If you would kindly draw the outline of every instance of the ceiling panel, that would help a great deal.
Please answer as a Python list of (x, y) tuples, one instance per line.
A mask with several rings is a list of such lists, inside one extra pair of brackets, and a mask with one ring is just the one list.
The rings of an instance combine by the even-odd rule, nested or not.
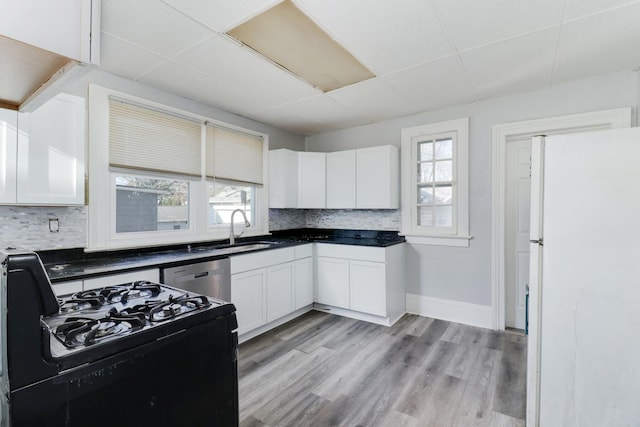
[(556, 27), (511, 39), (462, 53), (460, 56), (480, 99), (485, 99), (509, 94), (543, 88), (549, 85), (553, 69), (555, 50), (559, 29)]
[(563, 20), (568, 21), (584, 17), (605, 11), (625, 5), (636, 3), (640, 0), (565, 0), (566, 2)]
[(563, 26), (559, 39), (555, 71), (552, 82), (561, 82), (620, 71), (634, 69), (640, 65), (640, 13), (640, 2), (635, 4), (615, 9), (611, 11), (568, 23)]
[(125, 42), (108, 34), (104, 33), (101, 36), (101, 66), (108, 69), (112, 72), (127, 78), (134, 79), (158, 66), (167, 60), (138, 47)]
[(470, 81), (456, 56), (451, 56), (444, 59), (412, 68), (383, 78), (387, 82), (399, 92), (408, 102), (408, 106), (416, 112), (431, 110), (435, 108), (474, 101), (476, 97)]
[(218, 0), (162, 0), (166, 3), (179, 10), (186, 15), (215, 31), (220, 33), (225, 32), (241, 23), (281, 2), (283, 0), (244, 0), (240, 1)]
[(380, 76), (449, 55), (452, 51), (429, 2), (424, 0), (403, 0), (401, 8), (397, 3), (384, 0), (323, 0), (295, 0), (295, 3), (375, 74)]
[(101, 31), (128, 41), (132, 44), (140, 46), (161, 56), (170, 57), (192, 45), (210, 34), (210, 30), (179, 13), (169, 6), (159, 0), (108, 0), (102, 2), (101, 17)]
[(563, 1), (559, 0), (527, 0), (523, 1), (505, 0), (431, 0), (439, 12), (447, 32), (458, 51), (469, 49), (538, 30), (550, 26), (560, 24), (562, 15)]
[(255, 101), (254, 106), (250, 111), (262, 109), (268, 106), (276, 105), (319, 95), (320, 91), (312, 87), (266, 60), (248, 48), (241, 48), (235, 43), (225, 37), (215, 35), (205, 41), (175, 58), (174, 61), (187, 67), (192, 68), (216, 79), (235, 85), (242, 86), (242, 90), (249, 94)]
[(361, 123), (371, 123), (387, 118), (394, 117), (398, 117), (412, 113), (413, 110), (402, 96), (386, 82), (380, 79), (372, 79), (353, 85), (328, 93), (329, 97), (337, 102), (353, 111), (353, 117), (358, 119)]
[(173, 63), (167, 63), (147, 74), (140, 79), (141, 82), (174, 94), (235, 113), (240, 114), (246, 113), (250, 101), (240, 88), (226, 82), (217, 81), (201, 74)]

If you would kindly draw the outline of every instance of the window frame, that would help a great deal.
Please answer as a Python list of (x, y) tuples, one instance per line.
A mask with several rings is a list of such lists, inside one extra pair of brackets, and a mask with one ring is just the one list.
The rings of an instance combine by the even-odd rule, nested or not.
[[(402, 193), (401, 212), (402, 220), (401, 233), (409, 243), (464, 247), (468, 247), (470, 238), (469, 231), (469, 183), (468, 176), (469, 162), (468, 158), (469, 124), (469, 118), (463, 118), (401, 129), (402, 156), (401, 161), (401, 185)], [(418, 177), (418, 144), (424, 141), (441, 139), (449, 136), (453, 138), (452, 155), (452, 227), (430, 226), (422, 226), (418, 224), (418, 190), (419, 186)]]
[[(229, 239), (229, 227), (208, 227), (208, 205), (207, 182), (205, 171), (206, 123), (248, 134), (263, 137), (263, 185), (240, 183), (244, 185), (255, 185), (255, 220), (242, 236), (254, 236), (269, 234), (268, 213), (268, 135), (222, 122), (203, 116), (91, 84), (89, 88), (89, 153), (88, 233), (86, 252), (95, 251), (197, 242)], [(198, 177), (109, 166), (109, 100), (111, 96), (140, 105), (178, 115), (192, 118), (201, 122), (201, 142), (202, 158), (201, 173)], [(189, 228), (180, 230), (167, 230), (116, 233), (116, 192), (115, 177), (122, 174), (160, 179), (183, 180), (189, 182)]]

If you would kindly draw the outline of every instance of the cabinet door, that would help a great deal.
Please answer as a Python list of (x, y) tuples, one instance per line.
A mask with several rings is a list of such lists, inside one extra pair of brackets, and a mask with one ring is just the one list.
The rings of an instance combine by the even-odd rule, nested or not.
[(16, 166), (17, 128), (17, 111), (5, 109), (0, 109), (0, 203), (16, 203)]
[(300, 259), (295, 261), (295, 281), (294, 279), (295, 287), (295, 310), (299, 309), (313, 303), (314, 296), (313, 281), (313, 259), (312, 257)]
[(267, 322), (270, 322), (294, 311), (294, 291), (293, 287), (294, 275), (294, 263), (291, 262), (267, 268)]
[(83, 280), (73, 280), (75, 281), (70, 281), (54, 283), (52, 284), (52, 288), (56, 296), (60, 296), (69, 295), (83, 290)]
[(83, 289), (88, 290), (102, 288), (108, 286), (130, 283), (134, 281), (143, 281), (159, 282), (159, 269), (148, 269), (146, 270), (138, 270), (129, 272), (97, 277), (93, 278), (85, 279), (83, 283)]
[(356, 208), (356, 150), (343, 151), (328, 153), (326, 160), (326, 208), (347, 209)]
[(325, 199), (326, 191), (326, 153), (298, 152), (298, 208), (324, 208), (326, 203)]
[(399, 206), (399, 151), (397, 147), (393, 146), (383, 146), (357, 150), (357, 208), (364, 209), (397, 209)]
[(349, 307), (349, 261), (345, 259), (318, 257), (317, 262), (318, 273), (317, 282), (317, 297), (316, 301), (320, 303), (348, 309)]
[(265, 267), (261, 269), (235, 274), (231, 276), (231, 300), (236, 307), (236, 313), (238, 324), (238, 334), (241, 335), (244, 333), (266, 324), (266, 283), (267, 271)]
[(386, 293), (385, 264), (381, 263), (365, 261), (358, 261), (350, 260), (350, 309), (366, 313), (382, 316), (386, 316)]
[(269, 186), (269, 208), (298, 208), (298, 156), (296, 152), (286, 149), (278, 149), (269, 152)]
[(60, 94), (31, 113), (20, 113), (18, 119), (19, 130), (18, 143), (18, 169), (17, 202), (29, 204), (80, 205), (84, 204), (85, 140), (85, 106), (84, 98), (64, 94)]

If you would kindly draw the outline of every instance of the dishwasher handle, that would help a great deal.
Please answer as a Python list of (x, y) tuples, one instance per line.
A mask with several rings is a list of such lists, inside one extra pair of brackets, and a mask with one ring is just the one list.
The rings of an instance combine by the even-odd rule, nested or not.
[(194, 279), (196, 279), (208, 276), (210, 272), (206, 271), (201, 273), (195, 274), (194, 275)]

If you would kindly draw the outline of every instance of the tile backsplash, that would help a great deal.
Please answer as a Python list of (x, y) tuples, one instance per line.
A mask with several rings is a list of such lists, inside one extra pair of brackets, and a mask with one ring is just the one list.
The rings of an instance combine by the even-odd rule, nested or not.
[[(0, 247), (4, 248), (9, 246), (31, 250), (41, 250), (83, 248), (87, 245), (87, 206), (67, 207), (46, 207), (0, 206)], [(395, 231), (400, 230), (400, 210), (343, 210), (311, 209), (307, 210), (291, 209), (269, 209), (269, 226), (272, 231), (302, 228), (314, 228), (390, 230)], [(49, 219), (58, 219), (59, 232), (50, 232), (49, 227)]]
[[(67, 207), (36, 207), (14, 206), (0, 206), (0, 244), (2, 248), (13, 247), (31, 250), (61, 249), (86, 247), (87, 237), (87, 206)], [(58, 232), (50, 232), (49, 227), (49, 219), (58, 219)]]
[(361, 230), (367, 229), (376, 230), (385, 230), (396, 231), (400, 230), (400, 223), (401, 215), (400, 210), (358, 210), (314, 209), (303, 210), (289, 209), (270, 209), (269, 213), (270, 219), (270, 230), (281, 230), (306, 227), (308, 228), (354, 229)]

